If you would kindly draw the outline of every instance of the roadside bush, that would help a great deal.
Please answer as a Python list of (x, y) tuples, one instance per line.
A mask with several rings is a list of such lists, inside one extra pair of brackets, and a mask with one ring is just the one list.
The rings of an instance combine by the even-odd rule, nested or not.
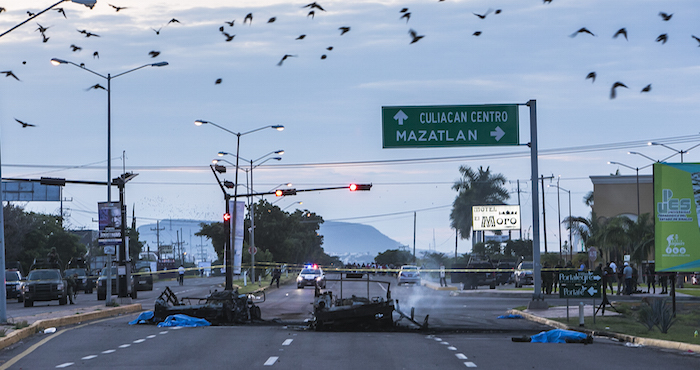
[(21, 320), (23, 321), (17, 322), (14, 325), (14, 329), (18, 330), (29, 326), (28, 322), (25, 320)]
[(670, 328), (676, 321), (673, 316), (672, 308), (668, 305), (666, 300), (662, 299), (655, 299), (651, 300), (645, 300), (643, 305), (639, 309), (637, 315), (637, 321), (643, 324), (650, 332), (655, 325), (662, 333), (666, 334)]

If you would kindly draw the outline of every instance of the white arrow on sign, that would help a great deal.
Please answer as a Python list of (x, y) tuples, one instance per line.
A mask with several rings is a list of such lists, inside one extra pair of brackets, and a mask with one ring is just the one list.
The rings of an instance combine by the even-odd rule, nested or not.
[(595, 287), (590, 287), (587, 291), (591, 297), (592, 296), (596, 294), (599, 291), (594, 288)]
[(593, 280), (597, 281), (602, 279), (602, 277), (598, 275), (593, 275), (592, 278)]
[(403, 121), (407, 119), (409, 117), (401, 110), (399, 110), (395, 116), (394, 115), (393, 119), (397, 120), (399, 125), (403, 125)]
[(491, 131), (489, 135), (494, 137), (496, 141), (500, 141), (500, 140), (505, 134), (505, 132), (499, 127), (501, 126), (497, 126), (494, 131)]

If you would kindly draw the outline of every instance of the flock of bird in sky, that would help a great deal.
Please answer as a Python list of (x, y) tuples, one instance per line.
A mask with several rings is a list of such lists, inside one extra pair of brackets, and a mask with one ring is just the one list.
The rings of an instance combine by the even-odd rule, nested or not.
[[(224, 37), (224, 42), (232, 42), (236, 35), (227, 30), (226, 26), (233, 28), (235, 24), (235, 19), (231, 21), (224, 21), (224, 25), (219, 27), (219, 31)], [(313, 20), (318, 13), (327, 11), (315, 1), (301, 7), (309, 10), (306, 17)], [(426, 35), (420, 35), (411, 27), (408, 31), (410, 39), (409, 44), (413, 44), (423, 39)], [(610, 92), (610, 99), (615, 99), (617, 95), (617, 88), (630, 88), (622, 82), (616, 81), (612, 86)], [(37, 23), (38, 27), (36, 31), (40, 33), (43, 43), (47, 43), (50, 38), (47, 34), (49, 28)], [(496, 15), (503, 13), (502, 9), (489, 9), (482, 14), (472, 13), (481, 20), (485, 19), (492, 13)], [(180, 23), (179, 19), (173, 18), (158, 28), (150, 28), (159, 36), (164, 27)], [(412, 15), (407, 7), (399, 10), (399, 20), (404, 20), (408, 24)], [(569, 35), (573, 38), (581, 34), (595, 37), (596, 35), (585, 27), (583, 27)], [(627, 28), (622, 27), (612, 37), (616, 39), (621, 36), (628, 40)], [(248, 13), (243, 19), (243, 25), (253, 26), (253, 13)], [(86, 38), (101, 36), (84, 29), (76, 31)], [(276, 65), (282, 66), (285, 61), (298, 55), (285, 53)], [(351, 26), (342, 26), (338, 28), (340, 37), (351, 31)], [(673, 14), (659, 12), (662, 21), (667, 22), (671, 21)], [(657, 36), (656, 41), (665, 44), (669, 39), (668, 33)], [(13, 78), (17, 81), (22, 81), (10, 70), (0, 72), (0, 73)], [(597, 76), (596, 72), (592, 71), (584, 78), (594, 83)], [(80, 52), (82, 47), (72, 43), (69, 47), (73, 52)], [(117, 13), (129, 8), (109, 4)], [(158, 57), (162, 52), (153, 50), (147, 54), (152, 58)], [(643, 94), (651, 91), (651, 83), (640, 89)], [(100, 89), (106, 89), (97, 83), (85, 90)], [(53, 10), (68, 18), (63, 8), (57, 8)], [(294, 40), (299, 41), (306, 39), (306, 34), (301, 34)], [(472, 33), (472, 36), (478, 37), (482, 35), (482, 31), (477, 30)], [(276, 21), (278, 17), (270, 17), (266, 23), (270, 24)], [(24, 127), (33, 127), (34, 125), (26, 123), (16, 119)], [(99, 58), (99, 51), (93, 51), (93, 58)], [(222, 84), (223, 80), (219, 78), (215, 80), (216, 85)], [(700, 47), (700, 38), (692, 35), (690, 36), (698, 42)], [(36, 15), (30, 11), (26, 11), (29, 17)], [(329, 46), (324, 50), (332, 51), (334, 46)], [(5, 12), (6, 8), (0, 6), (0, 13)], [(544, 4), (552, 3), (552, 0), (543, 0)], [(320, 58), (325, 60), (328, 54), (324, 53)], [(442, 3), (445, 0), (437, 0)]]

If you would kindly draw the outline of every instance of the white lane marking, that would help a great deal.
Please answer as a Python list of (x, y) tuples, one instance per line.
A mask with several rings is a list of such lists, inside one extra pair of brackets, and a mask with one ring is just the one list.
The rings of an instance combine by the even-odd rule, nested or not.
[(145, 339), (136, 339), (138, 340), (134, 340), (133, 343), (137, 343), (135, 344), (141, 343), (145, 341)]
[(150, 339), (157, 337), (156, 336), (156, 335), (150, 335), (145, 338)]
[(443, 342), (439, 342), (444, 345), (449, 345), (449, 342), (441, 341)]
[(121, 345), (117, 348), (127, 348), (131, 346), (131, 344), (124, 344), (122, 345)]
[(293, 339), (286, 339), (282, 344), (283, 346), (287, 346), (291, 345), (291, 344), (293, 341)]
[(439, 342), (443, 340), (440, 338), (434, 337), (436, 338), (432, 338), (436, 341), (440, 341)]
[(271, 366), (277, 361), (279, 357), (277, 356), (272, 356), (268, 358), (268, 359), (264, 364), (264, 366)]
[(71, 366), (75, 363), (69, 362), (68, 363), (64, 363), (56, 366), (56, 368), (64, 368), (70, 366)]
[(457, 350), (457, 348), (453, 346), (449, 346), (448, 348), (447, 346), (447, 349), (453, 351)]
[(105, 354), (109, 354), (114, 352), (117, 350), (111, 349), (110, 350), (106, 350), (100, 353)]
[(461, 353), (457, 353), (455, 356), (459, 359), (461, 360), (465, 360), (468, 359), (467, 356)]
[(178, 330), (184, 328), (182, 327), (171, 327), (171, 330)]
[(80, 358), (83, 360), (88, 360), (98, 357), (97, 355), (89, 355), (84, 357)]
[(464, 362), (464, 365), (467, 367), (477, 367), (477, 365), (473, 362)]
[(162, 335), (164, 334), (167, 334), (169, 332), (167, 331), (162, 331), (158, 333)]

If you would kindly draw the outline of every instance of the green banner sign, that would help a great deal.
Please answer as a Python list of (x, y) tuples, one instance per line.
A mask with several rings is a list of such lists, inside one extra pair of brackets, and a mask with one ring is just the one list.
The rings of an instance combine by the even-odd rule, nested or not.
[(700, 210), (700, 163), (657, 163), (653, 164), (655, 219), (655, 268), (657, 272), (691, 272), (700, 270), (700, 218), (698, 214)]
[(602, 297), (602, 292), (601, 288), (602, 280), (602, 276), (597, 273), (589, 271), (580, 271), (570, 272), (557, 272), (560, 285), (559, 298), (598, 298)]
[(382, 107), (383, 148), (455, 147), (470, 146), (496, 146), (519, 145), (519, 132), (518, 105), (512, 105), (466, 105), (444, 106), (400, 106)]

